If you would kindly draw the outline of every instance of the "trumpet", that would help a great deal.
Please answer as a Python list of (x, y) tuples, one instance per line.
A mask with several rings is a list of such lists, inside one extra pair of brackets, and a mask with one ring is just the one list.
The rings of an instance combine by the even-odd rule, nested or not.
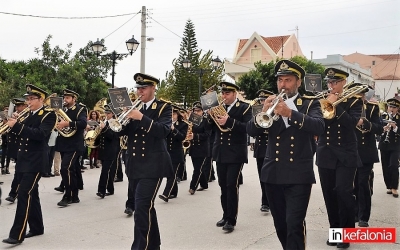
[(142, 108), (143, 102), (140, 100), (142, 96), (139, 96), (132, 104), (131, 108), (127, 110), (121, 112), (117, 119), (113, 119), (109, 120), (109, 125), (111, 129), (115, 132), (119, 132), (121, 131), (123, 126), (125, 126), (130, 122), (130, 118), (127, 117), (127, 116), (132, 110), (136, 109), (138, 110)]
[(257, 125), (263, 128), (268, 128), (272, 126), (273, 122), (278, 120), (279, 119), (279, 115), (275, 114), (274, 116), (273, 113), (276, 107), (279, 102), (280, 98), (284, 98), (287, 99), (287, 96), (285, 92), (285, 89), (282, 89), (280, 94), (273, 99), (272, 102), (273, 104), (267, 111), (258, 113), (255, 118)]
[[(18, 114), (17, 122), (23, 122), (28, 116), (30, 111), (30, 107), (28, 106)], [(11, 127), (5, 123), (3, 122), (1, 122), (0, 130), (0, 134), (2, 135), (9, 132), (11, 129)]]

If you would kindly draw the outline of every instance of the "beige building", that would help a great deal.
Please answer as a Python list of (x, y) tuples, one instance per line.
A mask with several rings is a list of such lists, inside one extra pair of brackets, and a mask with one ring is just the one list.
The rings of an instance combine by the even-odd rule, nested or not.
[(343, 59), (351, 63), (357, 63), (361, 67), (365, 69), (370, 70), (375, 83), (375, 94), (382, 100), (386, 100), (395, 96), (400, 92), (400, 58), (399, 54), (373, 55), (367, 55), (359, 53), (354, 53), (343, 57)]
[(230, 76), (234, 80), (238, 80), (240, 76), (255, 68), (253, 63), (260, 61), (263, 63), (269, 63), (270, 61), (274, 61), (278, 58), (290, 58), (296, 56), (304, 56), (301, 50), (297, 39), (294, 34), (290, 35), (270, 37), (266, 37), (260, 36), (256, 31), (249, 39), (239, 39), (236, 45), (233, 58), (231, 59), (225, 58), (225, 73)]

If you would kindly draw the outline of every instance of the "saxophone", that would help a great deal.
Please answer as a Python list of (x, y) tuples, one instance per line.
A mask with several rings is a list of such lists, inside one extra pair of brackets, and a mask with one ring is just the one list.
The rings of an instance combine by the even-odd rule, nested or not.
[(186, 137), (184, 140), (183, 142), (182, 140), (182, 145), (184, 150), (184, 154), (186, 154), (187, 149), (191, 146), (191, 142), (190, 141), (189, 136), (192, 132), (193, 124), (192, 122), (185, 122), (188, 124), (188, 128), (187, 132)]

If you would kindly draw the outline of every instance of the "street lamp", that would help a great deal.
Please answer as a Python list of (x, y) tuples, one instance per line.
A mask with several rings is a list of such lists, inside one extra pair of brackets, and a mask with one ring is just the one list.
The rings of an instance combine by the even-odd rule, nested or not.
[(115, 65), (117, 59), (122, 59), (124, 56), (131, 55), (138, 49), (139, 43), (132, 35), (132, 38), (126, 41), (126, 43), (127, 49), (129, 53), (117, 53), (115, 50), (111, 53), (102, 55), (100, 54), (103, 50), (104, 49), (104, 45), (98, 38), (96, 42), (92, 43), (91, 48), (94, 53), (98, 56), (105, 56), (111, 59), (112, 61), (112, 74), (111, 72), (112, 78), (112, 88), (114, 88)]
[[(199, 76), (199, 99), (200, 99), (202, 92), (202, 78), (205, 72), (213, 71), (210, 69), (197, 68), (193, 69), (191, 67), (191, 63), (187, 58), (182, 61), (182, 63), (183, 67), (198, 74)], [(217, 69), (218, 68), (222, 65), (222, 61), (220, 60), (218, 56), (217, 57), (217, 58), (212, 59), (213, 69)]]

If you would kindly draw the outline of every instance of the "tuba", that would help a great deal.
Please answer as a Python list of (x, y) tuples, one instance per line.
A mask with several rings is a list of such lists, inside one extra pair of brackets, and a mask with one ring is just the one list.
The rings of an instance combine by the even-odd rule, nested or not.
[(331, 119), (335, 116), (336, 112), (336, 108), (335, 107), (340, 103), (347, 99), (352, 97), (360, 93), (369, 87), (367, 86), (369, 85), (364, 85), (362, 86), (358, 85), (352, 87), (350, 86), (344, 90), (340, 98), (339, 99), (332, 103), (326, 99), (321, 99), (319, 100), (321, 107), (322, 114), (324, 119)]
[(109, 125), (111, 129), (115, 132), (119, 132), (122, 130), (122, 126), (126, 126), (130, 121), (130, 117), (129, 119), (127, 116), (130, 112), (131, 111), (135, 109), (136, 109), (140, 110), (143, 104), (141, 100), (140, 101), (141, 96), (139, 96), (132, 104), (131, 108), (121, 112), (118, 117), (117, 119), (113, 119), (109, 120)]
[(255, 118), (257, 125), (263, 128), (268, 128), (272, 126), (273, 122), (278, 120), (279, 119), (279, 115), (273, 115), (274, 111), (276, 107), (279, 102), (280, 98), (288, 97), (287, 96), (285, 92), (285, 89), (282, 89), (280, 94), (273, 99), (272, 102), (273, 104), (267, 111), (258, 113)]

